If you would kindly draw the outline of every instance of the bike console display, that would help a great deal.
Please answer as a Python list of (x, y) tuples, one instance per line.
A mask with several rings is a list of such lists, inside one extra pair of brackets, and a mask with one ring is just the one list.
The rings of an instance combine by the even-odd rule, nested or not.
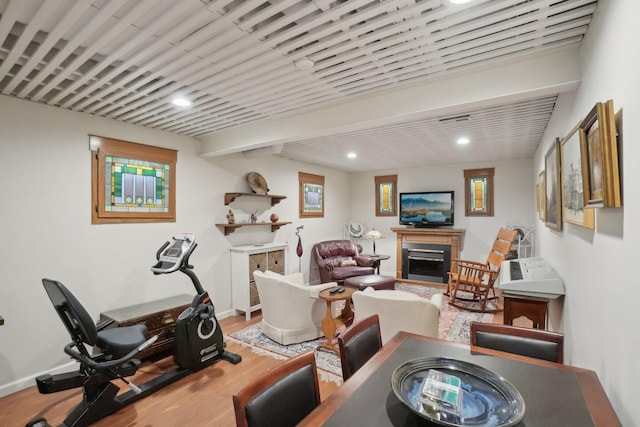
[(196, 246), (194, 234), (185, 233), (173, 238), (171, 242), (166, 242), (159, 250), (157, 254), (158, 262), (150, 269), (157, 274), (171, 273), (181, 268), (186, 263), (189, 256)]

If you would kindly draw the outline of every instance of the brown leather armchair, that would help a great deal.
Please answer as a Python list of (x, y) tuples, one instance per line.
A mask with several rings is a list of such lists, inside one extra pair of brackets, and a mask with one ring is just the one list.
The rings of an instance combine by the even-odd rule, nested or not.
[(319, 268), (319, 272), (321, 283), (336, 282), (343, 286), (345, 278), (374, 274), (374, 269), (372, 261), (368, 258), (359, 256), (356, 244), (349, 240), (332, 240), (316, 243), (313, 247), (313, 256)]

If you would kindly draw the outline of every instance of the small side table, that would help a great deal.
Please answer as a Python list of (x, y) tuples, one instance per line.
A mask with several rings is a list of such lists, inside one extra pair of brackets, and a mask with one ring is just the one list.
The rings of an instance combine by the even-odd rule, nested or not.
[(359, 256), (367, 258), (372, 262), (372, 266), (376, 269), (376, 274), (380, 274), (380, 263), (382, 260), (386, 260), (390, 258), (390, 256), (388, 255), (374, 254), (360, 254)]
[[(339, 350), (335, 346), (334, 341), (336, 334), (337, 328), (341, 325), (349, 326), (353, 322), (354, 314), (351, 308), (351, 296), (356, 289), (345, 287), (344, 292), (330, 293), (331, 288), (323, 290), (319, 293), (319, 297), (326, 302), (326, 315), (322, 322), (323, 331), (327, 342), (318, 346), (318, 349), (322, 349), (332, 351), (339, 355)], [(342, 310), (340, 315), (334, 318), (332, 311), (332, 302), (345, 300), (345, 306)]]
[(503, 294), (504, 300), (504, 316), (503, 323), (507, 325), (512, 325), (514, 319), (524, 316), (533, 322), (533, 327), (539, 329), (546, 329), (546, 318), (548, 299), (543, 298), (531, 297), (508, 294)]

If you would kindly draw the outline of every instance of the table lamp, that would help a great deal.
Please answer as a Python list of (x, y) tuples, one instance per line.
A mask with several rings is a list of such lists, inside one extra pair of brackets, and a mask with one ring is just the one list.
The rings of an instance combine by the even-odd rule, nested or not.
[(364, 237), (368, 239), (373, 239), (373, 255), (376, 255), (376, 251), (375, 240), (384, 238), (384, 236), (378, 231), (374, 229), (371, 229), (366, 233)]

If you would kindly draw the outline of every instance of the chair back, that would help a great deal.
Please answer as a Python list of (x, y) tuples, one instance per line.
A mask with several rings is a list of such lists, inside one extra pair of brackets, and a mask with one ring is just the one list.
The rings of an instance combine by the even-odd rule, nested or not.
[(477, 322), (472, 322), (470, 327), (471, 335), (471, 345), (502, 351), (559, 363), (563, 363), (563, 343), (564, 335), (560, 333), (537, 329), (519, 327), (507, 325)]
[(80, 343), (85, 343), (90, 346), (96, 345), (97, 341), (97, 329), (91, 317), (87, 311), (69, 290), (61, 283), (57, 281), (49, 279), (42, 279), (44, 287), (55, 309), (68, 331), (71, 337), (78, 345), (78, 348), (81, 352), (84, 348)]
[(352, 296), (356, 321), (375, 314), (379, 317), (381, 336), (383, 345), (388, 341), (399, 331), (403, 331), (431, 337), (438, 337), (439, 322), (442, 299), (442, 294), (435, 294), (430, 299), (421, 297), (412, 292), (400, 290), (376, 290), (368, 288), (363, 291), (355, 291)]
[(353, 324), (338, 336), (338, 342), (343, 376), (343, 380), (347, 380), (351, 376), (373, 356), (382, 348), (382, 343), (379, 319), (378, 315), (372, 315), (361, 320)]
[(315, 355), (311, 351), (287, 360), (253, 381), (233, 395), (236, 423), (237, 427), (265, 427), (269, 426), (292, 427), (296, 425), (320, 404), (320, 396)]
[(507, 257), (516, 238), (518, 233), (516, 230), (512, 230), (501, 228), (499, 231), (488, 256), (487, 263), (488, 267), (495, 271), (499, 271), (502, 263)]

